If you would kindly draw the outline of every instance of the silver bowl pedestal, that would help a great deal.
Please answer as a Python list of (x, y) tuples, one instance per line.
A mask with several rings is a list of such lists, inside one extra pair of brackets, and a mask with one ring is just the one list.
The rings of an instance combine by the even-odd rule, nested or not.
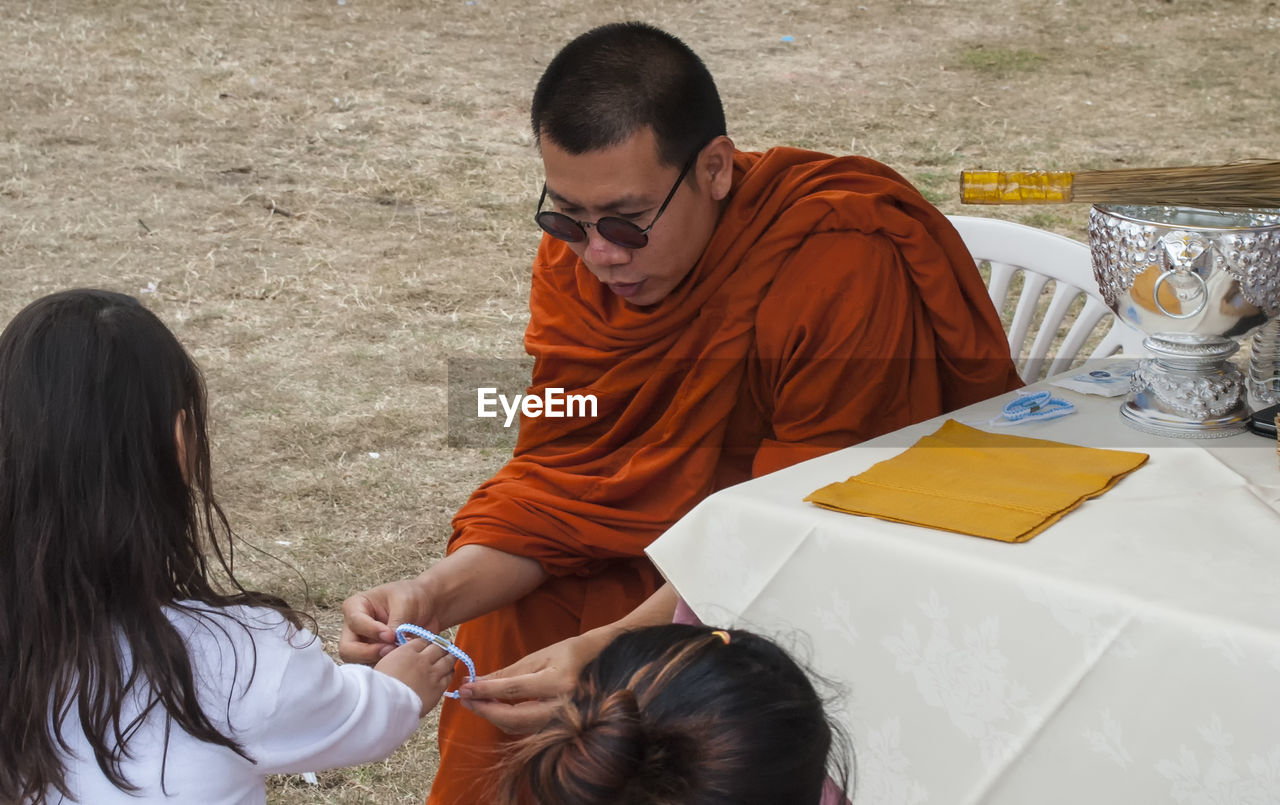
[[(1120, 414), (1131, 427), (1153, 434), (1186, 438), (1213, 438), (1233, 435), (1246, 429), (1250, 410), (1280, 400), (1280, 227), (1280, 216), (1269, 211), (1220, 211), (1168, 206), (1098, 205), (1090, 211), (1089, 235), (1094, 273), (1104, 300), (1116, 315), (1147, 334), (1144, 345), (1152, 356), (1143, 360)], [(1240, 348), (1236, 340), (1253, 333), (1248, 377), (1230, 359)]]

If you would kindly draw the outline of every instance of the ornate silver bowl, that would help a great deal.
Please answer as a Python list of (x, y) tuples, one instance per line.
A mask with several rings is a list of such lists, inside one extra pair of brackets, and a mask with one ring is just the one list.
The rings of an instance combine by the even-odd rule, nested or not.
[[(1246, 429), (1250, 397), (1259, 405), (1280, 395), (1280, 216), (1272, 212), (1234, 212), (1163, 206), (1099, 206), (1091, 209), (1089, 231), (1094, 272), (1104, 299), (1116, 315), (1148, 333), (1144, 345), (1154, 356), (1143, 361), (1121, 413), (1128, 423), (1139, 430), (1167, 436), (1206, 438), (1231, 435)], [(1229, 359), (1240, 347), (1235, 340), (1255, 331), (1247, 393), (1244, 375)]]

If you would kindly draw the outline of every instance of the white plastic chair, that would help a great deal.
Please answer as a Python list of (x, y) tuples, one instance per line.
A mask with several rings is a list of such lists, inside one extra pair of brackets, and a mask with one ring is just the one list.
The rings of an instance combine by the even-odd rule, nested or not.
[[(1024, 381), (1028, 383), (1067, 370), (1085, 346), (1098, 323), (1110, 315), (1112, 321), (1101, 340), (1087, 357), (1091, 359), (1107, 358), (1118, 353), (1146, 355), (1142, 344), (1145, 334), (1115, 316), (1102, 299), (1093, 275), (1089, 247), (1084, 243), (1043, 230), (1008, 221), (965, 216), (949, 216), (976, 262), (990, 264), (989, 295), (998, 312), (1005, 312), (1012, 278), (1020, 271), (1025, 279), (1007, 331), (1011, 354)], [(1029, 350), (1024, 352), (1044, 289), (1051, 279), (1054, 283), (1053, 293)], [(1048, 352), (1067, 319), (1073, 301), (1083, 295), (1086, 301), (1052, 357)], [(1050, 361), (1047, 372), (1043, 371), (1046, 361)]]

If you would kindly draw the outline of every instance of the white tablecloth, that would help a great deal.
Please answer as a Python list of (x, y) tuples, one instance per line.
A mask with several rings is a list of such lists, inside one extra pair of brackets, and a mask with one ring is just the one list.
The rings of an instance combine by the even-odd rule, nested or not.
[[(707, 499), (651, 546), (648, 553), (701, 619), (774, 634), (838, 690), (832, 708), (852, 738), (856, 756), (856, 805), (1112, 803), (1280, 803), (1280, 480), (1275, 443), (1249, 433), (1215, 441), (1151, 437), (1125, 426), (1118, 415), (1120, 401), (1053, 389), (1080, 409), (1064, 419), (1015, 426), (1007, 432), (1077, 444), (1147, 451), (1150, 462), (1025, 544), (1011, 544), (829, 511), (801, 501), (807, 493), (889, 458), (941, 425), (942, 417), (723, 491)], [(950, 415), (982, 428), (1010, 395)]]

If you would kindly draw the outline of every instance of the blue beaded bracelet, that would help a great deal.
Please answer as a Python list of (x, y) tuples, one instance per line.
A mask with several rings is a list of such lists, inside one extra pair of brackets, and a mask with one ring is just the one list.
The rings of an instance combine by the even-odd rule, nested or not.
[(1027, 392), (1018, 391), (1018, 398), (1011, 401), (1003, 407), (1002, 412), (1005, 419), (1011, 422), (1054, 419), (1074, 412), (1075, 406), (1067, 400), (1053, 397), (1049, 391)]
[[(437, 646), (465, 664), (468, 670), (470, 682), (476, 682), (476, 672), (474, 663), (468, 655), (447, 639), (435, 633), (421, 627), (411, 624), (400, 624), (395, 630), (397, 643), (402, 645), (409, 639), (406, 634), (424, 639)], [(459, 691), (447, 691), (442, 695), (455, 699), (459, 699)]]

